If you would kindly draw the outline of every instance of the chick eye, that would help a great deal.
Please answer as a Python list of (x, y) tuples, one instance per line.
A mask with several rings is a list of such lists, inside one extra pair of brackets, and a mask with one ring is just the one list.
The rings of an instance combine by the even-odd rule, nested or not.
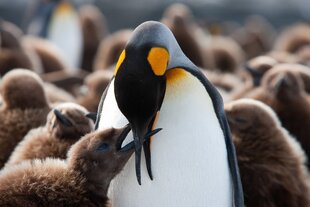
[(245, 119), (240, 117), (236, 117), (236, 120), (235, 118), (236, 122), (241, 123), (245, 123), (248, 121)]
[(109, 144), (106, 143), (102, 143), (102, 145), (101, 143), (97, 149), (99, 151), (107, 151), (109, 148)]

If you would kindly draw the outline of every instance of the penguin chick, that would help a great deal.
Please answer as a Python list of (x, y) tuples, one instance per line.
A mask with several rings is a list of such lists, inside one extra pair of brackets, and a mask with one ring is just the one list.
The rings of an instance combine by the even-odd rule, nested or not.
[(301, 23), (289, 27), (282, 32), (278, 38), (275, 44), (274, 49), (280, 51), (284, 51), (290, 53), (295, 53), (304, 46), (309, 44), (310, 42), (310, 26), (307, 24), (299, 24)]
[(287, 131), (281, 127), (280, 122), (271, 108), (261, 102), (249, 99), (241, 99), (236, 101), (231, 102), (225, 106), (225, 110), (232, 134), (236, 149), (240, 172), (244, 190), (245, 202), (245, 206), (258, 207), (291, 207), (310, 206), (308, 176), (305, 166), (305, 156), (303, 151), (297, 141), (289, 135)]
[(248, 61), (245, 66), (245, 70), (242, 72), (242, 76), (245, 78), (245, 82), (243, 87), (239, 87), (232, 95), (232, 99), (235, 100), (241, 98), (255, 88), (259, 86), (262, 78), (265, 73), (274, 66), (279, 63), (276, 60), (271, 57), (267, 56), (258, 56)]
[(94, 60), (98, 47), (100, 43), (100, 40), (106, 37), (108, 33), (108, 30), (105, 17), (104, 16), (100, 10), (96, 7), (92, 5), (85, 5), (80, 7), (79, 12), (79, 16), (81, 24), (81, 27), (83, 35), (83, 43), (82, 60), (81, 67), (85, 70), (91, 72), (93, 69), (93, 64)]
[(237, 71), (242, 63), (243, 63), (245, 58), (244, 53), (242, 49), (235, 40), (232, 39), (227, 37), (219, 36), (215, 36), (213, 37), (209, 37), (209, 40), (205, 41), (203, 45), (203, 55), (205, 62), (205, 67), (214, 70), (219, 70), (219, 72), (228, 72), (233, 73)]
[(77, 97), (77, 102), (81, 105), (88, 109), (89, 111), (93, 112), (97, 111), (98, 107), (102, 94), (102, 93), (108, 85), (113, 75), (113, 73), (107, 70), (105, 71), (100, 70), (88, 75), (84, 81), (84, 85), (81, 88), (81, 95)]
[(183, 4), (177, 3), (168, 7), (164, 13), (163, 17), (161, 22), (168, 26), (168, 27), (172, 32), (185, 55), (197, 66), (203, 67), (204, 65), (201, 48), (199, 43), (195, 35), (197, 28), (198, 30), (198, 25), (195, 24), (190, 8)]
[(48, 115), (46, 125), (30, 131), (21, 142), (20, 142), (12, 153), (6, 165), (10, 165), (19, 163), (24, 160), (39, 159), (44, 159), (48, 157), (65, 159), (68, 149), (77, 141), (83, 136), (88, 133), (93, 129), (93, 124), (91, 120), (86, 117), (88, 111), (83, 107), (73, 103), (63, 103), (54, 108)]
[(262, 81), (262, 86), (253, 91), (247, 95), (247, 97), (259, 100), (267, 104), (275, 111), (279, 118), (283, 126), (298, 140), (308, 156), (310, 156), (310, 140), (309, 142), (310, 132), (308, 126), (310, 126), (310, 98), (306, 93), (304, 87), (303, 81), (299, 75), (290, 71), (284, 71), (280, 73), (275, 74), (271, 73), (274, 71), (268, 71)]
[(100, 206), (107, 207), (108, 203), (107, 191), (111, 180), (118, 174), (131, 156), (134, 150), (131, 148), (126, 151), (122, 151), (121, 145), (130, 130), (129, 126), (122, 129), (108, 129), (104, 131), (96, 131), (86, 135), (75, 144), (70, 150), (66, 161), (57, 159), (47, 159), (43, 161), (36, 160), (32, 161), (25, 161), (18, 165), (11, 166), (4, 169), (0, 174), (0, 206), (23, 206), (27, 207), (34, 206), (90, 206), (94, 207)]
[(56, 71), (61, 71), (69, 68), (62, 54), (61, 50), (52, 43), (47, 40), (42, 39), (37, 37), (28, 36), (23, 38), (23, 45), (28, 49), (32, 50), (37, 54), (42, 65), (43, 74), (44, 73), (48, 73)]
[(244, 28), (242, 28), (238, 29), (231, 34), (231, 37), (237, 41), (245, 53), (246, 57), (246, 59), (250, 59), (263, 54), (271, 49), (271, 45), (273, 45), (273, 40), (275, 36), (275, 31), (273, 27), (268, 21), (268, 20), (261, 16), (259, 16), (253, 15), (246, 19), (246, 22)]
[(100, 45), (97, 52), (95, 59), (94, 68), (94, 70), (99, 70), (106, 69), (117, 62), (118, 58), (125, 46), (131, 35), (132, 31), (133, 30), (125, 29), (124, 30), (120, 30), (108, 36), (108, 37), (101, 41)]
[(14, 25), (8, 22), (2, 21), (0, 23), (0, 75), (3, 75), (2, 76), (9, 71), (15, 68), (21, 68), (19, 67), (26, 68), (31, 70), (35, 70), (37, 65), (30, 54), (31, 52), (26, 51), (25, 49), (20, 42), (20, 39), (22, 35), (22, 32)]
[(15, 147), (23, 137), (27, 134), (29, 130), (45, 124), (47, 115), (50, 109), (47, 102), (41, 79), (33, 72), (21, 69), (17, 69), (9, 72), (4, 76), (1, 83), (0, 90), (3, 102), (0, 108), (0, 123), (1, 121), (0, 130), (0, 168), (2, 167), (9, 157)]
[(44, 85), (45, 92), (47, 97), (48, 103), (51, 105), (64, 102), (74, 102), (76, 101), (74, 97), (69, 93), (63, 89), (62, 89), (51, 83), (45, 82)]

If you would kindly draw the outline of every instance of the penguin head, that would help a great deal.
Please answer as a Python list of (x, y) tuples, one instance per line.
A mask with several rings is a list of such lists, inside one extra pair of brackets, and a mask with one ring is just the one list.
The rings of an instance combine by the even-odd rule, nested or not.
[(245, 99), (241, 99), (227, 103), (224, 108), (230, 128), (233, 134), (239, 137), (245, 137), (252, 138), (254, 133), (256, 135), (266, 134), (266, 132), (270, 132), (274, 129), (279, 128), (280, 124), (274, 111), (270, 107), (263, 103), (257, 100), (249, 99), (243, 98)]
[(47, 121), (47, 131), (55, 137), (59, 139), (78, 139), (88, 133), (93, 129), (93, 125), (92, 120), (86, 116), (88, 112), (85, 108), (77, 104), (73, 103), (62, 103), (57, 106), (48, 114)]
[(31, 71), (24, 69), (15, 69), (5, 74), (1, 82), (0, 91), (4, 102), (4, 106), (8, 109), (20, 109), (24, 110), (26, 109), (43, 108), (48, 107), (48, 105), (45, 93), (43, 86), (43, 82), (39, 76), (35, 73)]
[(188, 67), (192, 64), (181, 50), (170, 30), (164, 25), (158, 22), (151, 21), (142, 24), (136, 28), (125, 48), (121, 54), (115, 68), (114, 77), (114, 89), (116, 101), (120, 110), (128, 120), (131, 126), (134, 137), (136, 156), (136, 170), (139, 184), (140, 182), (139, 177), (140, 157), (141, 149), (143, 141), (146, 135), (150, 133), (154, 121), (157, 113), (160, 109), (164, 98), (166, 86), (166, 73), (169, 68), (182, 67)]
[[(130, 126), (128, 125), (123, 128), (117, 129), (112, 128), (104, 130), (96, 131), (90, 133), (86, 135), (77, 142), (71, 148), (68, 153), (68, 163), (70, 167), (82, 173), (90, 182), (95, 184), (95, 186), (99, 186), (103, 187), (107, 189), (110, 182), (116, 174), (118, 174), (124, 166), (135, 150), (131, 142), (122, 148), (121, 146), (127, 135), (130, 131)], [(91, 189), (97, 192), (99, 187)], [(127, 151), (123, 149), (127, 147)]]
[(305, 92), (304, 87), (305, 89), (304, 84), (299, 74), (295, 73), (292, 71), (280, 71), (277, 73), (268, 73), (263, 81), (263, 85), (268, 92), (269, 90), (271, 94), (275, 99), (285, 103), (285, 102), (289, 100), (293, 101), (296, 100), (296, 101), (301, 97), (302, 97)]

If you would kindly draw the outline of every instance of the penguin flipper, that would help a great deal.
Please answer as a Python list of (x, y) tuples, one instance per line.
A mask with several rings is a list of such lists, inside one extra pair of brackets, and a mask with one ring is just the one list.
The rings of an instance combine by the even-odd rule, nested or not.
[[(201, 72), (199, 68), (193, 65), (192, 67), (177, 67), (168, 69), (167, 73), (169, 73), (174, 75), (171, 76), (172, 79), (177, 78), (178, 75), (181, 75), (181, 73), (174, 74), (172, 73), (177, 70), (187, 72), (194, 76), (202, 83), (205, 88), (211, 99), (213, 104), (214, 110), (219, 121), (220, 126), (223, 132), (226, 146), (228, 163), (232, 180), (233, 186), (233, 197), (234, 207), (244, 207), (244, 202), (243, 189), (240, 176), (239, 170), (236, 153), (234, 145), (232, 141), (230, 130), (226, 117), (224, 109), (224, 104), (221, 96), (214, 86), (210, 82), (205, 75)], [(187, 64), (190, 65), (192, 64)]]

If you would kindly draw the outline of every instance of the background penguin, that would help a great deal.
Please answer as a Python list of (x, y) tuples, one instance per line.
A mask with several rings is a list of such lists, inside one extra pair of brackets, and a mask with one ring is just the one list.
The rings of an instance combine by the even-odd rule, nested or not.
[(47, 39), (57, 46), (62, 52), (62, 54), (65, 58), (66, 62), (69, 66), (70, 72), (75, 73), (79, 67), (80, 63), (82, 48), (82, 33), (81, 26), (78, 14), (76, 10), (72, 4), (67, 0), (59, 0), (55, 1), (45, 1), (41, 2), (38, 8), (37, 13), (29, 27), (29, 34), (40, 36)]
[(94, 68), (94, 70), (99, 70), (106, 69), (110, 67), (116, 63), (122, 51), (130, 37), (133, 30), (125, 29), (124, 30), (120, 30), (108, 36), (108, 37), (101, 41), (100, 45), (97, 52), (95, 59)]
[(3, 75), (9, 71), (15, 68), (24, 68), (40, 72), (41, 66), (38, 62), (39, 61), (32, 50), (26, 50), (20, 41), (22, 33), (16, 26), (8, 22), (4, 21), (0, 21), (0, 75), (4, 76)]
[(278, 51), (282, 51), (290, 53), (296, 53), (305, 46), (309, 44), (310, 42), (310, 26), (307, 24), (297, 24), (292, 26), (285, 29), (280, 35), (275, 43), (274, 50)]
[(297, 141), (289, 135), (287, 131), (282, 127), (275, 113), (266, 105), (260, 102), (249, 99), (242, 99), (225, 104), (225, 109), (232, 133), (233, 139), (236, 149), (241, 176), (244, 189), (245, 205), (253, 207), (293, 207), (310, 206), (310, 202), (309, 195), (310, 191), (309, 186), (309, 175), (305, 167), (306, 158), (302, 149)]
[(93, 129), (93, 121), (85, 116), (89, 113), (85, 108), (73, 103), (63, 103), (54, 108), (48, 115), (46, 125), (30, 131), (25, 137), (17, 146), (12, 153), (6, 165), (10, 165), (19, 163), (25, 160), (40, 159), (44, 159), (48, 157), (53, 158), (58, 158), (65, 159), (68, 149), (77, 141), (83, 136), (88, 133)]
[(58, 159), (47, 159), (43, 161), (36, 160), (29, 162), (26, 161), (20, 164), (5, 168), (0, 174), (0, 205), (3, 206), (89, 206), (95, 207), (96, 206), (108, 207), (108, 203), (107, 192), (111, 179), (122, 170), (123, 167), (134, 151), (133, 148), (127, 148), (126, 152), (120, 146), (130, 129), (127, 127), (123, 129), (111, 129), (104, 131), (99, 131), (91, 133), (85, 136), (73, 146), (70, 150), (66, 161)]
[(82, 31), (83, 35), (83, 42), (82, 59), (81, 68), (87, 71), (93, 71), (93, 65), (95, 56), (101, 40), (107, 36), (109, 32), (107, 26), (106, 20), (102, 13), (97, 7), (90, 5), (85, 5), (80, 7), (78, 12), (81, 24)]
[(231, 38), (222, 36), (210, 36), (200, 45), (204, 46), (202, 47), (204, 62), (204, 67), (208, 69), (219, 71), (219, 72), (236, 73), (240, 67), (240, 65), (244, 62), (245, 56), (243, 51), (236, 41)]
[(4, 76), (1, 83), (0, 90), (3, 101), (0, 110), (0, 123), (1, 121), (0, 130), (0, 167), (2, 167), (9, 157), (14, 148), (23, 137), (27, 134), (30, 129), (38, 127), (45, 124), (47, 115), (50, 109), (47, 102), (41, 79), (34, 73), (30, 71), (19, 69), (11, 71)]
[(55, 104), (65, 102), (76, 102), (76, 101), (75, 97), (66, 91), (62, 89), (51, 83), (45, 82), (44, 84), (44, 88), (49, 105), (53, 106)]
[(43, 73), (48, 73), (58, 71), (68, 70), (69, 67), (65, 60), (65, 58), (62, 54), (59, 48), (52, 43), (52, 42), (45, 40), (41, 38), (26, 36), (25, 36), (22, 41), (24, 46), (29, 50), (29, 49), (34, 50), (36, 54), (37, 54), (42, 65)]
[(97, 71), (92, 73), (86, 77), (84, 81), (84, 85), (80, 88), (80, 94), (77, 98), (77, 102), (81, 105), (88, 109), (88, 110), (92, 112), (96, 112), (98, 108), (100, 101), (102, 93), (108, 85), (113, 75), (113, 73), (108, 70), (104, 71), (100, 70)]
[(305, 91), (303, 82), (299, 75), (289, 71), (283, 72), (276, 75), (268, 75), (269, 71), (263, 79), (262, 82), (262, 87), (258, 88), (247, 95), (247, 97), (256, 99), (261, 101), (272, 107), (278, 116), (283, 126), (298, 140), (308, 156), (310, 155), (310, 145), (309, 140), (310, 132), (308, 128), (310, 125), (310, 100), (309, 96)]
[(245, 64), (243, 72), (240, 75), (245, 79), (243, 87), (239, 87), (237, 90), (236, 89), (232, 95), (232, 99), (236, 100), (237, 99), (241, 98), (252, 90), (260, 85), (261, 81), (262, 78), (267, 71), (274, 67), (274, 66), (279, 63), (273, 58), (268, 56), (259, 56), (250, 60)]
[(197, 41), (196, 33), (198, 29), (198, 25), (195, 24), (193, 18), (190, 8), (183, 4), (177, 3), (168, 7), (164, 13), (161, 22), (168, 26), (169, 29), (171, 30), (175, 37), (182, 50), (189, 59), (195, 64), (200, 67), (204, 67), (204, 62), (200, 45), (198, 39)]
[[(114, 76), (109, 86), (103, 94), (98, 110), (96, 129), (125, 126), (129, 121), (133, 132), (125, 142), (129, 141), (130, 137), (134, 137), (135, 149), (135, 159), (130, 159), (122, 172), (112, 181), (109, 195), (114, 206), (194, 206), (232, 206), (243, 206), (243, 194), (233, 147), (223, 108), (222, 99), (216, 90), (198, 69), (183, 53), (169, 29), (161, 23), (151, 21), (141, 24), (134, 32), (121, 55), (116, 65)], [(163, 129), (152, 142), (151, 147), (149, 142), (142, 144), (143, 138), (151, 133), (157, 133), (161, 127)], [(142, 145), (145, 156), (141, 158)], [(143, 185), (139, 186), (136, 179), (141, 183), (143, 179)], [(142, 161), (142, 174), (140, 167)]]

